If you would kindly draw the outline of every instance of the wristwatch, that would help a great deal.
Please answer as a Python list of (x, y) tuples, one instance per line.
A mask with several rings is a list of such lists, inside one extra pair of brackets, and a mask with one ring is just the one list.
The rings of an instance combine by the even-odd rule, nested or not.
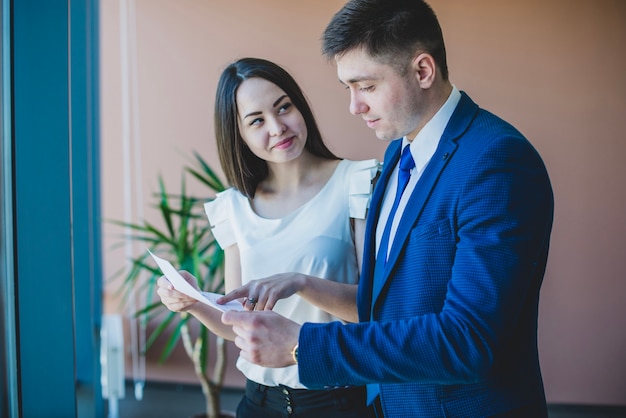
[(299, 345), (297, 342), (296, 344), (292, 350), (291, 352), (292, 356), (293, 359), (296, 364), (298, 364), (298, 349)]

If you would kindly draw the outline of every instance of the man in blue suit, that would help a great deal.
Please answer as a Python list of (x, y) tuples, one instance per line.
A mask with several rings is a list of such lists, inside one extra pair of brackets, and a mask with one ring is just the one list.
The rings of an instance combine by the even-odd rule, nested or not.
[[(379, 417), (547, 417), (546, 404), (537, 351), (537, 326), (539, 293), (546, 265), (553, 214), (553, 195), (546, 168), (533, 146), (511, 125), (481, 108), (449, 82), (443, 35), (433, 10), (421, 0), (350, 0), (332, 19), (323, 35), (323, 54), (335, 60), (339, 78), (350, 93), (350, 113), (360, 115), (381, 140), (393, 140), (386, 151), (383, 169), (373, 194), (367, 225), (364, 258), (357, 297), (359, 324), (295, 324), (271, 312), (226, 312), (222, 321), (234, 325), (243, 357), (267, 366), (280, 367), (298, 363), (301, 382), (312, 388), (367, 384), (371, 402)], [(408, 178), (406, 186), (398, 178)]]

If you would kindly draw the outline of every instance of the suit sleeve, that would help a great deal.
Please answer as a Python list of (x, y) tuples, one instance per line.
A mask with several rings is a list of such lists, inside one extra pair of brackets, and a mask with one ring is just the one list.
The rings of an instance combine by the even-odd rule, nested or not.
[[(450, 226), (451, 245), (441, 255), (423, 243), (412, 248), (411, 259), (404, 257), (398, 270), (414, 274), (413, 281), (423, 280), (428, 259), (441, 261), (427, 273), (447, 282), (438, 309), (392, 320), (349, 324), (304, 324), (299, 337), (299, 368), (301, 381), (310, 388), (373, 383), (402, 383), (413, 382), (451, 384), (472, 382), (483, 378), (506, 347), (521, 336), (521, 343), (536, 330), (536, 302), (547, 255), (547, 244), (552, 221), (553, 199), (548, 177), (540, 157), (525, 139), (517, 137), (495, 138), (475, 156), (458, 160), (452, 178), (458, 191), (456, 196), (448, 196), (446, 220)], [(384, 304), (411, 304), (413, 299), (410, 292), (396, 292), (396, 299), (386, 299)], [(413, 260), (425, 260), (420, 265)]]

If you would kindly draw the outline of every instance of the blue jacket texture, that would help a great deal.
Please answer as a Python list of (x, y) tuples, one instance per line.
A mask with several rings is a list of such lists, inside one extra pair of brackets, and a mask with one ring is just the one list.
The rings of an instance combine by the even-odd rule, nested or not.
[[(400, 156), (401, 140), (392, 141), (385, 154), (383, 169), (373, 194), (367, 223), (364, 257), (357, 299), (360, 323), (304, 324), (299, 341), (299, 368), (301, 381), (310, 388), (380, 383), (381, 404), (386, 418), (429, 417), (492, 417), (527, 406), (533, 418), (547, 416), (537, 345), (538, 306), (540, 290), (546, 266), (553, 215), (553, 193), (545, 165), (534, 147), (511, 125), (477, 105), (463, 92), (462, 96), (443, 134), (437, 149), (418, 182), (402, 215), (386, 266), (378, 277), (374, 278), (375, 254), (375, 231), (387, 182)], [(374, 279), (383, 285), (373, 287)]]

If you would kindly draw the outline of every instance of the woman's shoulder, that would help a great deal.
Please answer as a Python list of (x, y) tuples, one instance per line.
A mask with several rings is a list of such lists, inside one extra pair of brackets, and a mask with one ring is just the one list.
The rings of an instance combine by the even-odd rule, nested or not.
[(213, 235), (223, 249), (237, 242), (232, 222), (233, 210), (237, 204), (237, 201), (245, 197), (236, 188), (230, 188), (216, 194), (215, 198), (205, 203), (204, 206), (205, 213), (210, 224)]
[(349, 199), (349, 205), (350, 217), (358, 219), (365, 219), (375, 181), (378, 175), (381, 165), (377, 159), (359, 160), (349, 160), (345, 159), (340, 163), (344, 168), (345, 172), (342, 176), (345, 182)]
[(361, 160), (357, 160), (343, 159), (341, 162), (346, 168), (347, 171), (352, 172), (357, 172), (361, 171), (376, 174), (380, 167), (381, 163), (377, 159), (373, 158), (371, 159)]
[(211, 200), (204, 204), (213, 204), (214, 202), (218, 202), (218, 204), (228, 201), (236, 200), (245, 199), (245, 197), (239, 190), (234, 187), (230, 187), (222, 191), (216, 193), (215, 197)]
[(370, 184), (378, 174), (382, 166), (382, 165), (377, 159), (359, 160), (351, 160), (345, 159), (341, 161), (340, 167), (343, 169), (343, 177), (347, 180), (349, 184)]
[(221, 218), (225, 216), (229, 216), (232, 211), (233, 205), (235, 205), (239, 202), (246, 199), (244, 195), (234, 187), (229, 188), (217, 193), (213, 199), (204, 203), (204, 208), (207, 215), (210, 218), (217, 216)]

